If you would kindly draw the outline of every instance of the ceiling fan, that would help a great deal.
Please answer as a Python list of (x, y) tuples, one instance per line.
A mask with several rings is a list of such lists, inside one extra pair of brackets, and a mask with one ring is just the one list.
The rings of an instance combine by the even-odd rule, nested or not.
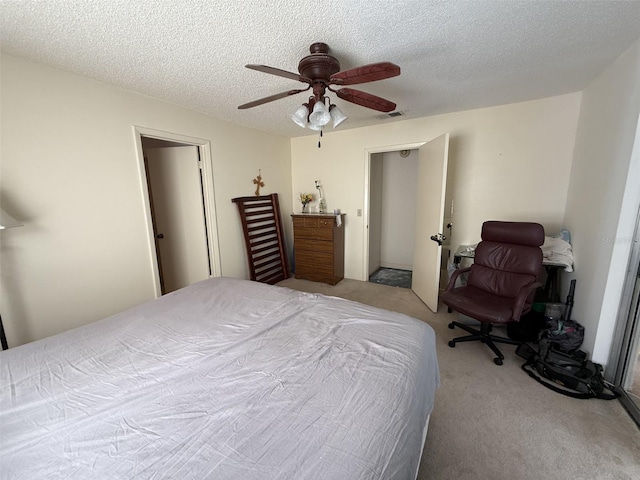
[(333, 118), (335, 126), (347, 118), (339, 110), (334, 104), (324, 105), (329, 99), (325, 95), (327, 90), (333, 92), (341, 99), (364, 107), (383, 112), (390, 112), (396, 109), (396, 104), (383, 98), (358, 90), (350, 88), (335, 89), (331, 86), (346, 86), (376, 81), (400, 75), (400, 67), (390, 62), (382, 62), (370, 64), (344, 71), (340, 71), (340, 65), (337, 59), (329, 54), (329, 48), (327, 44), (319, 42), (310, 45), (310, 54), (301, 59), (298, 66), (299, 74), (263, 65), (248, 64), (247, 68), (299, 81), (309, 85), (305, 88), (289, 90), (240, 105), (238, 109), (247, 109), (312, 89), (313, 95), (309, 97), (308, 103), (304, 104), (291, 117), (299, 126), (320, 130)]

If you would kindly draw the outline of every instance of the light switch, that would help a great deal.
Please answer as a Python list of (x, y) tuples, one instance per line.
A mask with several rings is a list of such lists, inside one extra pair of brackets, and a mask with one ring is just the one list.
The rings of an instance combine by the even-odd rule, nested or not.
[(360, 217), (362, 216), (362, 209), (357, 209), (357, 216)]

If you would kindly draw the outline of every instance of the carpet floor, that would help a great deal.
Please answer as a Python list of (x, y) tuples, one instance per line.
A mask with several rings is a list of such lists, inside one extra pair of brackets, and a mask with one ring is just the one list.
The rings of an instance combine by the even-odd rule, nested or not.
[(520, 368), (522, 361), (515, 353), (515, 346), (505, 345), (499, 346), (506, 357), (503, 366), (493, 364), (493, 353), (484, 345), (478, 342), (459, 344), (454, 349), (447, 346), (448, 339), (465, 334), (459, 330), (450, 330), (446, 325), (457, 317), (442, 307), (436, 315), (428, 309), (411, 290), (346, 279), (335, 286), (289, 278), (278, 285), (297, 290), (336, 296), (407, 314), (426, 322), (434, 329), (441, 376), (441, 386), (437, 392), (417, 480), (478, 480), (482, 479), (503, 480), (566, 480), (625, 480), (640, 479), (640, 431), (618, 401), (580, 400), (565, 397), (544, 388), (528, 377)]

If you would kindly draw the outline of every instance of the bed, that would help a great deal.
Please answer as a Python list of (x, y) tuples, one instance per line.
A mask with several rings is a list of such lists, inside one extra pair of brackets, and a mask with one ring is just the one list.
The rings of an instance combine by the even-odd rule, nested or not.
[(407, 316), (340, 299), (237, 279), (215, 278), (200, 282), (109, 318), (1, 353), (0, 477), (4, 479), (170, 478), (177, 479), (324, 479), (415, 479), (439, 379), (434, 332), (427, 324)]

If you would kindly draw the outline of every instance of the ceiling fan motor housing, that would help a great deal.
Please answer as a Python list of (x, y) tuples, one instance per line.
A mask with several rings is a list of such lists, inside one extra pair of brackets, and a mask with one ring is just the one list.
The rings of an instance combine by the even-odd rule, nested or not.
[(299, 62), (298, 71), (304, 77), (317, 81), (323, 81), (328, 85), (331, 76), (340, 71), (340, 65), (338, 60), (334, 57), (328, 54), (329, 48), (327, 44), (320, 42), (311, 45), (310, 50), (311, 54), (305, 57)]

